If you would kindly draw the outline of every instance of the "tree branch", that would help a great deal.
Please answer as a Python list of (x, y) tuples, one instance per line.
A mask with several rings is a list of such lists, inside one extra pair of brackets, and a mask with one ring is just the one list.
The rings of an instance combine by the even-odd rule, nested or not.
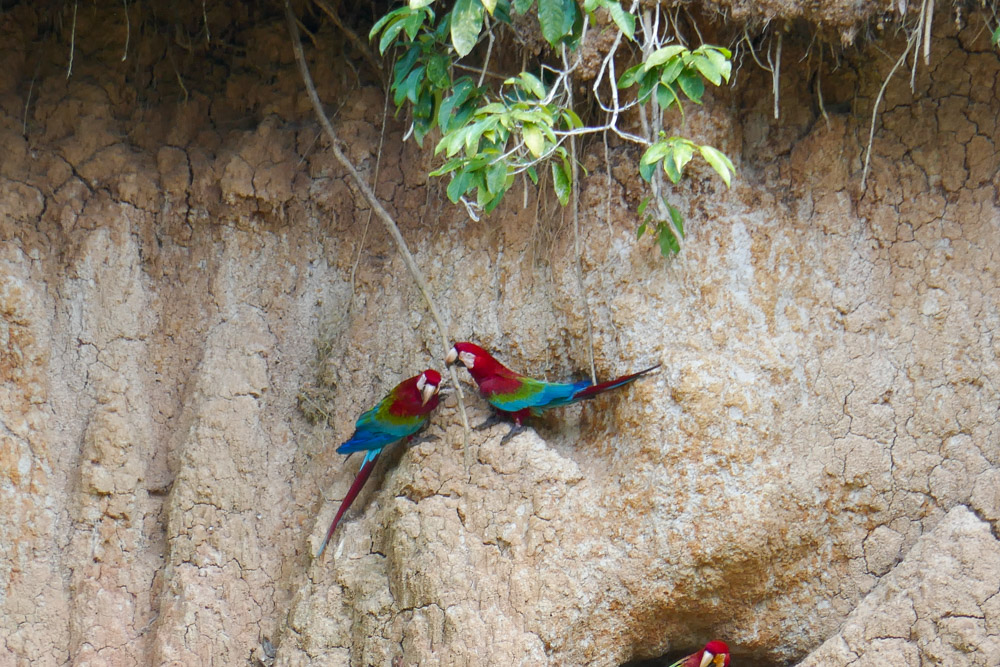
[[(427, 304), (429, 312), (439, 331), (444, 357), (450, 348), (450, 344), (445, 327), (422, 274), (419, 270), (397, 225), (354, 166), (340, 148), (340, 142), (332, 125), (325, 113), (312, 79), (303, 51), (295, 16), (291, 8), (289, 0), (285, 0), (286, 18), (294, 52), (302, 78), (318, 119), (330, 141), (331, 148), (336, 158), (350, 174), (359, 190), (394, 239), (406, 266)], [(464, 430), (463, 436), (466, 453), (466, 467), (469, 468), (469, 439), (470, 431), (464, 405), (464, 398), (454, 367), (450, 367), (450, 373), (452, 382), (456, 389), (458, 406)]]

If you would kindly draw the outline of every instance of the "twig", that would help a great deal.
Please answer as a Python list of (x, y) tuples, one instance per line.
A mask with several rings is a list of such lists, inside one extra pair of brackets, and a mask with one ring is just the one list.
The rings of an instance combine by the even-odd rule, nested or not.
[[(340, 147), (340, 142), (333, 127), (324, 111), (306, 62), (295, 17), (292, 11), (289, 0), (285, 0), (286, 20), (299, 70), (318, 119), (330, 140), (331, 148), (336, 158), (352, 177), (358, 189), (383, 223), (396, 243), (405, 264), (427, 304), (429, 312), (439, 331), (443, 351), (446, 355), (450, 347), (446, 329), (435, 305), (424, 277), (419, 270), (397, 225)], [(463, 435), (465, 449), (466, 467), (469, 468), (469, 441), (470, 431), (464, 404), (464, 398), (454, 366), (449, 368), (452, 382), (456, 389), (457, 402), (464, 431)]]
[(926, 0), (925, 9), (926, 7), (926, 16), (924, 20), (924, 31), (923, 40), (925, 65), (930, 66), (930, 52), (931, 44), (930, 44), (934, 7), (934, 0)]
[(493, 33), (487, 25), (488, 42), (487, 49), (479, 79), (477, 85), (478, 87), (482, 87), (485, 78), (487, 74), (487, 70), (494, 42), (495, 38)]
[(383, 79), (383, 84), (387, 83), (381, 66), (373, 54), (368, 47), (366, 42), (359, 38), (357, 34), (345, 25), (336, 12), (326, 4), (325, 0), (312, 0), (331, 20), (338, 29), (347, 36), (350, 41), (374, 70)]
[(67, 80), (71, 77), (74, 58), (75, 46), (75, 35), (77, 15), (78, 2), (74, 1), (72, 29), (71, 27), (71, 44), (67, 74)]
[(202, 0), (203, 19), (205, 28), (206, 36), (206, 45), (210, 45), (210, 30), (207, 16), (207, 12), (205, 0)]
[(819, 108), (829, 131), (831, 124), (828, 113), (826, 111), (822, 94), (821, 78), (823, 63), (823, 44), (821, 40), (819, 50), (819, 61), (818, 65), (816, 86), (818, 99)]
[(122, 58), (120, 59), (123, 63), (127, 58), (127, 56), (130, 38), (130, 20), (128, 10), (127, 0), (123, 0), (124, 10), (126, 21), (126, 40)]
[[(577, 141), (575, 136), (570, 136), (570, 145), (572, 180), (572, 209), (576, 274), (580, 296), (582, 301), (587, 331), (589, 365), (592, 383), (597, 385), (593, 337), (593, 326), (583, 274), (579, 226), (579, 201), (581, 185), (579, 181), (579, 168), (577, 160)], [(572, 85), (567, 86), (568, 94), (568, 108), (572, 109), (573, 101)], [(568, 68), (568, 63), (565, 44), (562, 48), (562, 57), (564, 65)]]
[(866, 188), (867, 176), (869, 172), (871, 155), (873, 144), (878, 107), (881, 103), (888, 85), (891, 79), (897, 70), (903, 63), (916, 41), (916, 37), (911, 36), (907, 41), (907, 47), (891, 69), (883, 83), (876, 98), (873, 108), (870, 133), (863, 171), (861, 186), (862, 193)]
[(471, 66), (456, 62), (451, 65), (458, 69), (482, 74), (485, 71), (486, 76), (499, 80), (504, 81), (509, 77), (495, 72)]
[(770, 48), (768, 52), (768, 61), (771, 66), (772, 76), (772, 83), (774, 102), (774, 118), (779, 119), (779, 95), (780, 71), (782, 48), (782, 34), (779, 30), (778, 35), (778, 41), (774, 63), (771, 63)]

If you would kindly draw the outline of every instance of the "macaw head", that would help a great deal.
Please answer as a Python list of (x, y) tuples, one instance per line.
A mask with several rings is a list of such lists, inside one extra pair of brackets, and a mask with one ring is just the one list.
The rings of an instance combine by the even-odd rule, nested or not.
[(471, 371), (478, 365), (483, 366), (490, 365), (498, 363), (491, 355), (478, 345), (468, 342), (460, 342), (455, 344), (449, 352), (446, 358), (446, 363), (449, 365), (457, 361)]
[(730, 664), (730, 653), (729, 648), (725, 642), (718, 640), (712, 640), (707, 643), (701, 654), (700, 662), (695, 664), (699, 667), (728, 667)]
[(416, 388), (420, 392), (422, 405), (426, 405), (431, 398), (437, 394), (441, 380), (441, 375), (436, 371), (432, 369), (427, 369), (417, 377)]

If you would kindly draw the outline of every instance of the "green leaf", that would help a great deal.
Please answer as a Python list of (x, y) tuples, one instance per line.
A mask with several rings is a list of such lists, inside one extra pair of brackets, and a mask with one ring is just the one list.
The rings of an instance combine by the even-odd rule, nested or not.
[(657, 163), (670, 153), (671, 149), (671, 144), (666, 141), (659, 141), (650, 146), (644, 153), (640, 160), (640, 166), (645, 165), (649, 165)]
[(637, 231), (637, 240), (640, 240), (644, 234), (647, 228), (647, 225), (644, 221), (639, 227)]
[(529, 11), (534, 4), (535, 0), (514, 0), (513, 10), (515, 14), (522, 15)]
[(431, 176), (438, 177), (447, 174), (465, 164), (465, 158), (452, 158), (440, 167), (429, 174)]
[(671, 181), (675, 184), (680, 181), (682, 174), (677, 168), (676, 164), (673, 158), (673, 152), (672, 150), (669, 156), (661, 162), (663, 170)]
[(1000, 43), (1000, 25), (992, 32), (991, 42), (994, 46)]
[(540, 128), (536, 125), (531, 124), (527, 124), (522, 127), (522, 134), (524, 142), (531, 153), (535, 158), (540, 158), (544, 151), (544, 137)]
[(482, 4), (488, 13), (492, 16), (497, 4), (497, 0), (481, 0)]
[(409, 8), (412, 10), (418, 10), (431, 5), (434, 0), (409, 0)]
[(627, 88), (635, 83), (637, 79), (637, 75), (644, 71), (644, 65), (640, 63), (640, 64), (629, 68), (622, 73), (617, 83), (617, 88), (622, 89)]
[(722, 85), (722, 74), (718, 66), (707, 57), (699, 54), (695, 54), (692, 59), (693, 63), (699, 72), (709, 81), (716, 86)]
[(459, 58), (466, 56), (476, 46), (483, 23), (483, 6), (480, 0), (456, 0), (451, 17), (451, 38)]
[(658, 240), (662, 257), (667, 258), (679, 252), (680, 246), (672, 230), (668, 225), (661, 223), (658, 227)]
[(428, 59), (426, 67), (427, 76), (431, 83), (438, 88), (445, 89), (449, 88), (451, 83), (448, 69), (450, 65), (450, 59), (442, 53), (436, 53)]
[(405, 26), (405, 21), (401, 19), (390, 24), (386, 29), (383, 34), (379, 44), (379, 51), (382, 56)]
[(636, 17), (625, 10), (617, 0), (610, 0), (605, 3), (610, 15), (612, 19), (621, 31), (630, 41), (634, 39), (635, 25)]
[(400, 85), (396, 87), (394, 98), (395, 106), (400, 106), (405, 99), (409, 99), (411, 103), (416, 103), (419, 89), (424, 77), (425, 66), (421, 65), (414, 68)]
[(645, 102), (658, 82), (657, 78), (654, 73), (646, 72), (648, 73), (643, 74), (639, 80), (639, 88), (637, 92), (637, 99), (641, 102)]
[[(542, 35), (550, 45), (555, 46), (571, 30), (573, 18), (571, 14), (568, 18), (565, 11), (566, 5), (564, 0), (538, 0), (538, 14)], [(566, 27), (567, 19), (569, 20), (569, 28)]]
[(694, 152), (694, 145), (689, 140), (679, 139), (673, 143), (673, 150), (671, 158), (673, 163), (676, 168), (678, 174), (682, 173), (685, 166), (689, 163), (693, 156)]
[(715, 66), (719, 71), (723, 79), (727, 82), (730, 80), (732, 65), (729, 54), (727, 50), (710, 47), (705, 49), (705, 54), (708, 58)]
[(676, 58), (665, 65), (661, 71), (659, 81), (666, 85), (672, 85), (680, 73), (684, 70), (685, 66), (683, 60), (680, 58)]
[(568, 129), (577, 129), (583, 127), (583, 123), (579, 116), (571, 109), (566, 108), (561, 111), (562, 116), (566, 123)]
[(510, 0), (497, 0), (493, 13), (493, 17), (500, 22), (509, 25), (511, 24), (510, 9)]
[(682, 238), (684, 235), (683, 218), (679, 210), (675, 207), (664, 201), (667, 207), (676, 232), (679, 232)]
[(537, 186), (539, 178), (535, 167), (529, 167), (526, 171), (530, 179), (532, 180), (533, 184)]
[(648, 164), (639, 164), (639, 170), (640, 176), (647, 182), (651, 182), (653, 176), (655, 172), (656, 167), (656, 163), (652, 163)]
[(476, 87), (469, 78), (462, 78), (455, 82), (452, 94), (443, 100), (438, 111), (438, 123), (445, 132), (461, 125), (454, 122), (453, 114), (456, 108), (463, 105), (476, 88)]
[(426, 16), (425, 12), (417, 11), (402, 21), (406, 33), (410, 40), (413, 40), (423, 24)]
[(420, 55), (420, 50), (419, 46), (413, 45), (407, 51), (394, 65), (394, 78), (392, 86), (393, 89), (398, 88), (408, 75), (417, 61), (417, 59)]
[(572, 186), (572, 172), (568, 170), (566, 164), (562, 162), (553, 161), (551, 164), (553, 179), (553, 186), (560, 203), (564, 206), (568, 204)]
[(677, 77), (677, 81), (681, 89), (690, 100), (698, 104), (701, 104), (701, 98), (705, 89), (703, 80), (696, 72), (689, 68), (685, 68)]
[(409, 13), (409, 8), (402, 7), (388, 13), (376, 22), (370, 31), (369, 36), (369, 40), (373, 39), (375, 35), (379, 33), (385, 25), (394, 20), (402, 13)]
[(474, 186), (474, 173), (468, 170), (464, 170), (455, 176), (449, 184), (446, 191), (449, 199), (452, 203), (457, 203), (461, 197), (469, 189)]
[(644, 214), (647, 207), (651, 200), (651, 197), (647, 196), (642, 201), (639, 206), (637, 210), (637, 216), (641, 218)]
[(657, 101), (661, 109), (665, 110), (669, 109), (672, 104), (677, 103), (680, 107), (680, 101), (672, 86), (659, 83), (656, 88), (656, 93)]
[(507, 178), (507, 165), (501, 161), (495, 163), (487, 168), (486, 175), (486, 185), (490, 192), (499, 193), (502, 191)]
[(704, 145), (699, 147), (699, 151), (706, 160), (720, 176), (729, 188), (731, 184), (731, 175), (735, 170), (731, 161), (725, 154), (710, 146)]
[(523, 89), (529, 92), (539, 99), (544, 99), (546, 95), (546, 90), (544, 85), (538, 77), (528, 72), (522, 72), (518, 78), (519, 83)]
[(643, 65), (643, 69), (647, 71), (664, 64), (670, 59), (687, 50), (684, 46), (678, 45), (670, 45), (656, 50), (647, 58)]

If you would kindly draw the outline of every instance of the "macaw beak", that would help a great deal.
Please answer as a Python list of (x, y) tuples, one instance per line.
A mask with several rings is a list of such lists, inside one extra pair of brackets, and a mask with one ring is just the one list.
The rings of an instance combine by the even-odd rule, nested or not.
[(426, 384), (422, 391), (422, 405), (426, 405), (429, 400), (437, 393), (438, 389), (437, 385), (430, 384)]
[(446, 365), (450, 365), (449, 366), (457, 361), (459, 354), (456, 348), (452, 347), (448, 353), (446, 357)]
[(717, 655), (705, 649), (699, 667), (708, 667), (714, 664), (722, 665), (724, 661), (724, 654), (719, 654)]

